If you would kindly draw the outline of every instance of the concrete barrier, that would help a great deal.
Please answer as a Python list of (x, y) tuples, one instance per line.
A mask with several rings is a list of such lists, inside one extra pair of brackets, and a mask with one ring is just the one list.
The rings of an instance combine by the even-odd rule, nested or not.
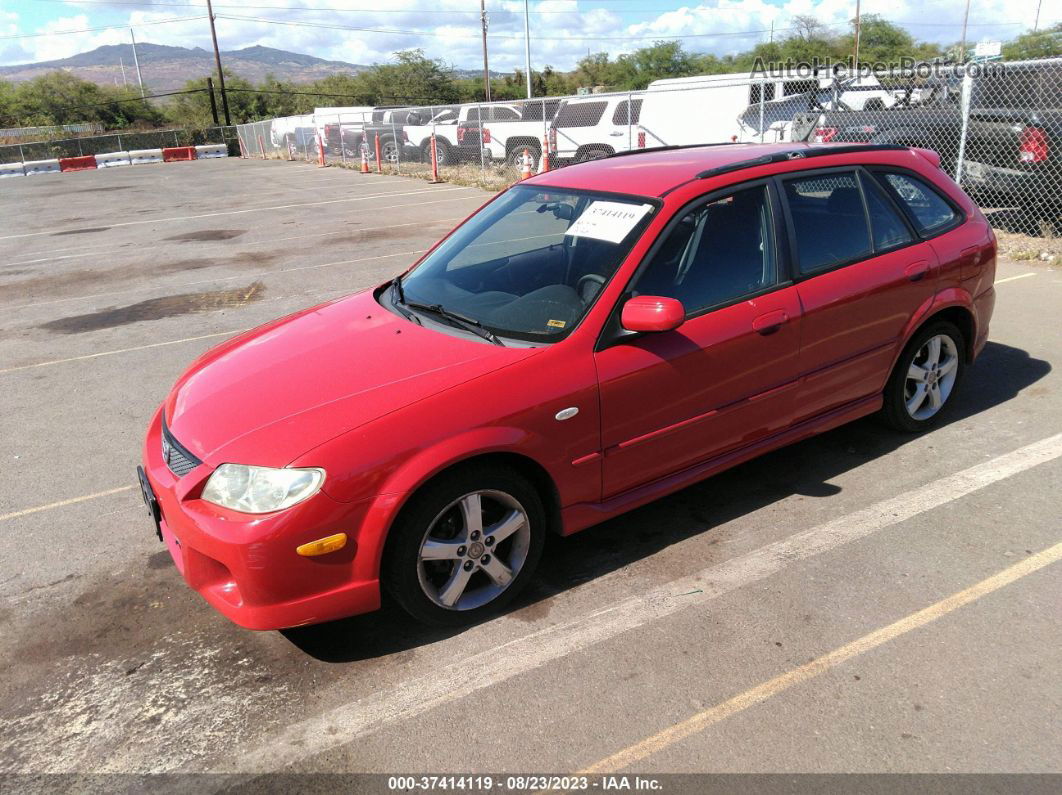
[(48, 160), (28, 161), (23, 164), (25, 174), (30, 175), (57, 172), (61, 172), (60, 164), (58, 159), (46, 159)]
[(196, 148), (193, 146), (187, 146), (185, 147), (175, 147), (165, 148), (162, 150), (164, 162), (189, 161), (196, 159)]
[(135, 165), (140, 164), (160, 163), (163, 162), (163, 150), (159, 148), (157, 149), (129, 150), (129, 155), (131, 163)]
[(97, 166), (94, 155), (63, 158), (59, 158), (60, 170), (64, 172), (72, 171), (95, 170)]
[(25, 170), (22, 162), (10, 163), (0, 164), (0, 178), (8, 177), (21, 176), (25, 176)]
[(129, 152), (126, 151), (122, 152), (116, 152), (97, 154), (95, 158), (98, 168), (102, 168), (131, 165)]
[(228, 156), (228, 148), (226, 144), (208, 144), (204, 145), (199, 145), (195, 147), (198, 159), (220, 158)]

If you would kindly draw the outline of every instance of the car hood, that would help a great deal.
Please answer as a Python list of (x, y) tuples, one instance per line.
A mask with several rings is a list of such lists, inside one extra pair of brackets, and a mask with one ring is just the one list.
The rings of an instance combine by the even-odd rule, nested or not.
[(475, 338), (455, 336), (412, 323), (381, 307), (370, 290), (303, 311), (240, 335), (202, 355), (179, 380), (164, 404), (165, 419), (174, 437), (191, 452), (212, 465), (229, 462), (283, 467), (303, 453), (339, 435), (430, 396), (537, 353), (537, 348), (503, 348)]

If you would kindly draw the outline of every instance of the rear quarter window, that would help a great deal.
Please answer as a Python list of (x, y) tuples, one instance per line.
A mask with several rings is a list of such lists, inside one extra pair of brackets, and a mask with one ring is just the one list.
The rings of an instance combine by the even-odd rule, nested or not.
[(640, 112), (642, 104), (642, 99), (636, 99), (631, 102), (624, 100), (618, 104), (613, 114), (612, 123), (617, 125), (639, 124)]
[(908, 210), (917, 228), (923, 233), (932, 233), (950, 226), (958, 220), (957, 214), (950, 204), (941, 197), (938, 192), (923, 181), (911, 175), (886, 171), (877, 175), (888, 187), (901, 204)]
[(593, 102), (583, 102), (564, 105), (558, 113), (554, 122), (554, 126), (561, 128), (590, 127), (597, 125), (603, 115), (608, 103), (604, 101), (597, 101)]

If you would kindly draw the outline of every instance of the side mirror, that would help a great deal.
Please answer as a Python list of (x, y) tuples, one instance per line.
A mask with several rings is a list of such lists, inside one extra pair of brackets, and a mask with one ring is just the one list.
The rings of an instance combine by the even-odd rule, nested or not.
[(624, 329), (637, 332), (662, 332), (677, 329), (685, 321), (685, 310), (681, 302), (673, 298), (654, 296), (639, 296), (630, 299), (624, 304), (621, 314), (621, 324)]

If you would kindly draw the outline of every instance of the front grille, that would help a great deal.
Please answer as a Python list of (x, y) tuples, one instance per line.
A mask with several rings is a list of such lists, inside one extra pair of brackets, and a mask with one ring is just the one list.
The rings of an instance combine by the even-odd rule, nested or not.
[(202, 462), (193, 455), (176, 440), (170, 432), (163, 417), (162, 424), (162, 453), (163, 459), (172, 473), (179, 477), (186, 475)]

